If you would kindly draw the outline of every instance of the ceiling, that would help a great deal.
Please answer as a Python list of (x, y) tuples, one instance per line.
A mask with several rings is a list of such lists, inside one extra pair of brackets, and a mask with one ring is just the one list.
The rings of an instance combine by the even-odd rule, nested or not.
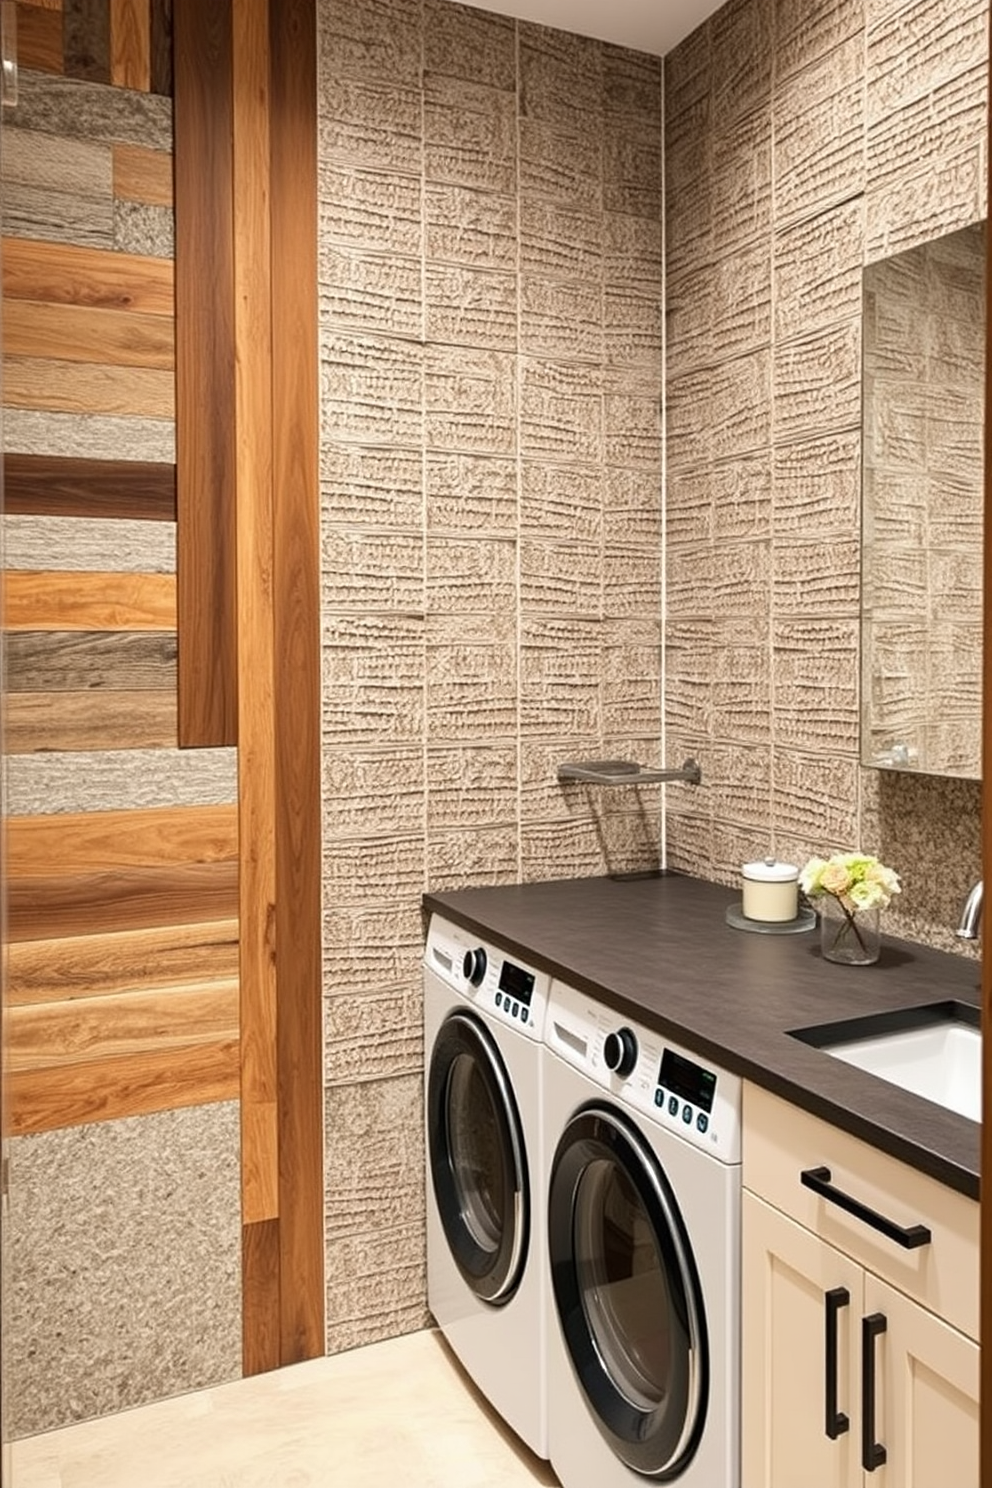
[(546, 25), (658, 55), (667, 53), (722, 4), (724, 0), (466, 0), (469, 4), (497, 13)]

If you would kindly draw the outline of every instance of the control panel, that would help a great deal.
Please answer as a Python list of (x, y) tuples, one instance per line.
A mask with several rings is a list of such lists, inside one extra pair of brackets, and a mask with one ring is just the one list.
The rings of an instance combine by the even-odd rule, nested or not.
[(547, 973), (538, 971), (492, 945), (481, 942), (473, 933), (436, 915), (429, 925), (425, 954), (425, 966), (468, 1001), (531, 1038), (542, 1039), (551, 979)]
[(630, 1021), (575, 989), (555, 980), (551, 987), (545, 1029), (545, 1043), (554, 1054), (577, 1068), (618, 1101), (667, 1128), (724, 1163), (740, 1163), (741, 1080), (650, 1029)]

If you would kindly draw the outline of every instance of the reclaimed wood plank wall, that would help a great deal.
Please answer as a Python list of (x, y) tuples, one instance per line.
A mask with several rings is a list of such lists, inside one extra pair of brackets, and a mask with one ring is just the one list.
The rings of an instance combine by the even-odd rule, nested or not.
[[(12, 807), (8, 877), (10, 1129), (19, 1134), (240, 1097), (244, 1371), (251, 1372), (319, 1354), (324, 1348), (320, 915), (315, 16), (310, 1), (26, 0), (20, 4), (20, 103), (5, 137), (3, 220), (6, 752), (40, 768), (29, 808)], [(216, 758), (238, 745), (237, 799), (159, 804), (190, 751)], [(144, 763), (155, 805), (109, 810), (104, 765), (132, 755)], [(51, 760), (92, 765), (104, 792), (96, 808), (68, 765), (52, 810), (43, 801)]]
[[(175, 412), (175, 296), (173, 194), (171, 0), (25, 0), (17, 5), (21, 98), (5, 132), (2, 266), (5, 436), (4, 479), (4, 748), (8, 757), (61, 756), (69, 781), (79, 758), (78, 810), (33, 808), (6, 820), (7, 904), (6, 1046), (9, 1132), (16, 1135), (229, 1099), (239, 1094), (238, 814), (236, 802), (88, 811), (84, 769), (92, 757), (117, 751), (177, 749), (176, 469), (172, 453)], [(66, 92), (68, 78), (93, 86)]]

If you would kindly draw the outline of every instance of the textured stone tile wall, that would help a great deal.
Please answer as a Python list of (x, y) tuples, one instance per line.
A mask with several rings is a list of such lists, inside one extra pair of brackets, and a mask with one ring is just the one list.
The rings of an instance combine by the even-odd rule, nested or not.
[(733, 883), (741, 862), (772, 850), (791, 860), (858, 845), (878, 851), (903, 874), (905, 893), (890, 912), (893, 929), (949, 948), (965, 890), (980, 873), (978, 786), (967, 782), (879, 774), (859, 767), (861, 270), (864, 263), (984, 218), (988, 0), (834, 0), (813, 7), (802, 0), (731, 0), (665, 60), (667, 301), (667, 540), (666, 721), (668, 754), (696, 753), (704, 765), (704, 784), (690, 796), (670, 793), (666, 843), (672, 866)]
[(424, 1323), (420, 898), (424, 888), (590, 874), (656, 865), (661, 851), (660, 789), (606, 794), (556, 783), (561, 760), (618, 756), (661, 762), (661, 63), (656, 59), (441, 0), (324, 0), (320, 7), (320, 242), (323, 553), (323, 778), (327, 1112), (328, 1348), (335, 1350)]

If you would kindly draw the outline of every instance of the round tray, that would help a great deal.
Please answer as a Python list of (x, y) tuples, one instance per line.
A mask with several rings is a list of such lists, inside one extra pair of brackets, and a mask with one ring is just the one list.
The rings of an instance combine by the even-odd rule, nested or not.
[(795, 934), (810, 930), (816, 925), (817, 919), (815, 911), (806, 907), (801, 907), (795, 919), (788, 921), (770, 922), (754, 920), (743, 915), (742, 901), (728, 906), (726, 913), (726, 922), (734, 928), (752, 932), (768, 934)]

